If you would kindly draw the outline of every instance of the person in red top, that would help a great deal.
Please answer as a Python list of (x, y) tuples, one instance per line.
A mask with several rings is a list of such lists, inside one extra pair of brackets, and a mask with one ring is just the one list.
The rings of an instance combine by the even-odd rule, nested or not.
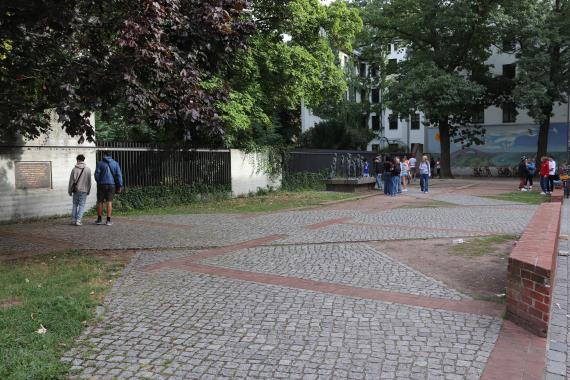
[(548, 190), (549, 170), (549, 161), (547, 157), (542, 157), (541, 159), (540, 174), (540, 182), (541, 188), (542, 190), (541, 195), (546, 195), (550, 194)]

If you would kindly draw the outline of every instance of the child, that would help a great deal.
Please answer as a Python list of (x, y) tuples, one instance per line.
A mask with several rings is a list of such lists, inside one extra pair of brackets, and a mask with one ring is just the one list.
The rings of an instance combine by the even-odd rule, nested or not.
[(401, 183), (403, 188), (402, 191), (404, 192), (408, 192), (407, 185), (408, 178), (409, 174), (409, 170), (408, 161), (406, 157), (404, 157), (404, 160), (400, 163), (401, 169)]

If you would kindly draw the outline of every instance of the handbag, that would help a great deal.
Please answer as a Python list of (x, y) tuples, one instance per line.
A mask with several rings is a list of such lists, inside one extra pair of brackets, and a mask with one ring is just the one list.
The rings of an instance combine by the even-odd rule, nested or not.
[(78, 182), (80, 179), (82, 175), (85, 168), (85, 167), (81, 170), (80, 174), (77, 179), (73, 184), (71, 190), (72, 194), (77, 192), (77, 186)]

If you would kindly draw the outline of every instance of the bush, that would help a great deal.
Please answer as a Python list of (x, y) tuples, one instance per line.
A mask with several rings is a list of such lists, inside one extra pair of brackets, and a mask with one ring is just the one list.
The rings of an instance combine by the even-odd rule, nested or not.
[(313, 173), (309, 172), (289, 173), (284, 172), (282, 180), (282, 190), (289, 191), (299, 191), (306, 190), (325, 191), (325, 185), (322, 181), (328, 177), (324, 171), (323, 172)]
[(136, 209), (143, 209), (174, 206), (193, 203), (206, 200), (217, 200), (230, 198), (231, 192), (230, 186), (210, 185), (195, 185), (191, 186), (157, 186), (135, 187), (125, 188), (123, 192), (115, 195), (113, 203), (114, 209), (118, 211), (126, 211)]

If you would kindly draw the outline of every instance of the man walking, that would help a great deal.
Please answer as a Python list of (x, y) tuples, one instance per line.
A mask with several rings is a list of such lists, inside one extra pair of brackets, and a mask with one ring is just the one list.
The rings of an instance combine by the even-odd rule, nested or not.
[[(97, 183), (97, 210), (98, 216), (96, 224), (100, 225), (105, 224), (111, 227), (112, 223), (111, 219), (112, 213), (112, 203), (115, 192), (120, 193), (123, 186), (123, 182), (121, 170), (119, 164), (113, 159), (108, 151), (103, 151), (103, 158), (97, 165), (95, 172), (95, 179)], [(107, 218), (105, 223), (102, 222), (103, 205), (106, 201)]]
[(68, 193), (72, 198), (72, 224), (78, 226), (82, 226), (82, 219), (85, 209), (86, 198), (90, 194), (91, 184), (91, 169), (85, 165), (85, 156), (81, 154), (76, 157), (77, 163), (71, 172), (68, 187)]

